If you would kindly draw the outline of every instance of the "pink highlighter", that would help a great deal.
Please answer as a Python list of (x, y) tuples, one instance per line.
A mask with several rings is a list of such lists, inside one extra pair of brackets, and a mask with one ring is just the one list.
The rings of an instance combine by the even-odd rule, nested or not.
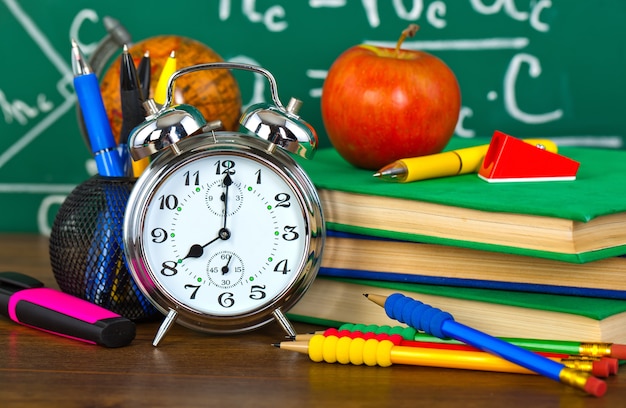
[(135, 338), (135, 324), (130, 320), (104, 308), (84, 300), (51, 288), (45, 288), (42, 282), (23, 274), (15, 272), (0, 272), (0, 314), (5, 315), (15, 322), (27, 326), (61, 336), (92, 344), (96, 344), (107, 347), (121, 347), (129, 344)]

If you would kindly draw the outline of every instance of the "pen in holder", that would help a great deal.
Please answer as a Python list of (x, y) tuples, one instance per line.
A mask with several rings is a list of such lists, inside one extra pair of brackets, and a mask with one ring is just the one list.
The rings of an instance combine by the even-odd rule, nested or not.
[(135, 178), (93, 176), (75, 188), (63, 203), (57, 214), (52, 227), (49, 246), (51, 265), (57, 283), (62, 291), (96, 304), (132, 320), (143, 320), (160, 315), (140, 291), (127, 269), (122, 242), (124, 212), (130, 192), (135, 182)]

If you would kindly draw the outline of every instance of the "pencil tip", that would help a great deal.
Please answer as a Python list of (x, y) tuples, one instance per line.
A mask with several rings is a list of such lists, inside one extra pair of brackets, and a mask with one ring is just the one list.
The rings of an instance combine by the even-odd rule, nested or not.
[(170, 58), (174, 58), (176, 57), (176, 53), (175, 50), (172, 50), (170, 54)]
[(379, 172), (377, 172), (373, 174), (373, 177), (377, 177), (377, 178), (382, 176), (383, 175)]
[(144, 53), (144, 57), (147, 58), (151, 57), (150, 56), (150, 51), (148, 50), (147, 49)]
[(128, 53), (129, 51), (128, 46), (129, 45), (125, 44), (123, 46), (123, 51), (124, 53)]
[(73, 38), (71, 38), (71, 43), (72, 47), (76, 47), (78, 46), (76, 40)]
[(272, 343), (271, 345), (274, 347), (279, 348), (280, 348), (280, 343)]
[(362, 295), (367, 298), (369, 297), (369, 294), (365, 293)]

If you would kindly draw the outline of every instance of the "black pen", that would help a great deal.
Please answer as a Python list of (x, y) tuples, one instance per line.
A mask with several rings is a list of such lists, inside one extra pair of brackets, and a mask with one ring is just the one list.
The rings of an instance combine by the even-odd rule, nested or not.
[(125, 173), (128, 176), (132, 176), (133, 172), (131, 160), (127, 145), (129, 135), (135, 127), (144, 121), (145, 117), (145, 111), (143, 107), (144, 98), (137, 71), (132, 56), (129, 52), (127, 45), (124, 45), (120, 66), (120, 92), (122, 112), (122, 124), (120, 134), (120, 154), (124, 163)]
[[(145, 100), (150, 99), (151, 76), (152, 72), (150, 53), (149, 50), (146, 50), (139, 64), (137, 71), (144, 99)], [(131, 160), (132, 164), (133, 173), (135, 177), (139, 177), (150, 163), (150, 156), (144, 158), (139, 160)]]
[(146, 50), (138, 66), (137, 71), (138, 76), (141, 87), (144, 101), (145, 100), (149, 99), (150, 95), (151, 75), (151, 61), (150, 54), (149, 50)]
[(107, 347), (121, 347), (129, 344), (135, 337), (135, 324), (130, 320), (115, 313), (90, 302), (51, 288), (45, 288), (43, 283), (29, 276), (15, 272), (0, 272), (0, 314), (5, 316), (17, 323), (61, 336), (93, 344), (97, 344)]

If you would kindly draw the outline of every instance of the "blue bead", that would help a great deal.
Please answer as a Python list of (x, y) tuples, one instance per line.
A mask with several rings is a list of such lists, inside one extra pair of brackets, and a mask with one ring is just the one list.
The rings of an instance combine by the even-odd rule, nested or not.
[(384, 308), (386, 313), (390, 318), (395, 319), (393, 311), (396, 304), (398, 300), (404, 297), (405, 296), (399, 293), (395, 293), (389, 296), (388, 296), (386, 300), (385, 301)]
[(415, 308), (417, 308), (422, 303), (418, 301), (414, 300), (406, 304), (402, 311), (401, 320), (401, 322), (409, 324), (411, 322), (411, 318), (414, 312)]
[(394, 303), (392, 309), (392, 313), (390, 317), (397, 320), (401, 321), (402, 313), (403, 308), (404, 309), (405, 305), (411, 301), (412, 300), (408, 298), (402, 295), (403, 296), (396, 298), (398, 299), (394, 299)]
[(450, 320), (454, 320), (453, 316), (450, 313), (439, 310), (437, 314), (433, 318), (431, 322), (431, 330), (433, 335), (439, 338), (444, 339), (448, 337), (443, 333), (442, 328), (445, 321)]

